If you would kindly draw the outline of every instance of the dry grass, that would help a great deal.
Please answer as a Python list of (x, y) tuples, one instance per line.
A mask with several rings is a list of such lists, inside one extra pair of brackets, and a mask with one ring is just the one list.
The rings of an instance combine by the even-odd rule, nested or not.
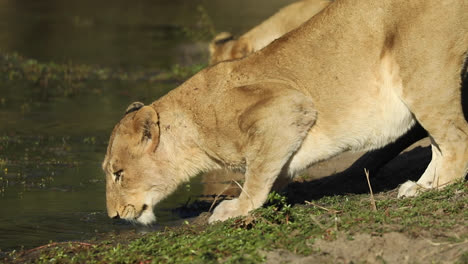
[(375, 212), (377, 212), (377, 209), (373, 192), (372, 187), (370, 183), (369, 175), (369, 171), (366, 169), (364, 169), (364, 170), (366, 177), (368, 185), (370, 192), (370, 198), (372, 209)]

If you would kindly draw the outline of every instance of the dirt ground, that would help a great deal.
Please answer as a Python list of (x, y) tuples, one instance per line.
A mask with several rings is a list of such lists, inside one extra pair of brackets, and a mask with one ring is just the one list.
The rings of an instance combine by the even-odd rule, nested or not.
[(343, 235), (339, 236), (336, 240), (330, 241), (318, 240), (312, 246), (314, 253), (308, 256), (299, 256), (285, 250), (281, 250), (270, 252), (265, 252), (266, 262), (270, 264), (291, 263), (397, 263), (401, 264), (412, 263), (455, 263), (468, 248), (468, 241), (453, 244), (449, 243), (440, 243), (423, 238), (412, 238), (400, 233), (393, 232), (384, 234), (381, 236), (374, 236), (367, 234), (356, 234), (351, 240)]

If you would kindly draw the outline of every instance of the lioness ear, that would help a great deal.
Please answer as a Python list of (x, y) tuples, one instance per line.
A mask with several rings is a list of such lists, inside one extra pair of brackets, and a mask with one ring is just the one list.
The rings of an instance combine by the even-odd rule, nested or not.
[(140, 135), (141, 137), (140, 143), (144, 149), (145, 152), (153, 152), (157, 148), (159, 141), (160, 132), (159, 127), (159, 122), (158, 115), (154, 108), (150, 106), (143, 106), (135, 115), (133, 119), (133, 129), (136, 135)]
[(234, 45), (232, 49), (231, 54), (234, 59), (237, 59), (245, 57), (251, 53), (252, 53), (253, 49), (251, 44), (249, 40), (241, 38), (239, 38)]
[(210, 55), (213, 55), (218, 47), (224, 44), (229, 41), (233, 40), (234, 38), (234, 37), (231, 33), (227, 32), (221, 32), (213, 38), (213, 39), (210, 43), (209, 47), (210, 53)]
[(144, 105), (143, 103), (139, 102), (134, 102), (130, 104), (127, 108), (125, 112), (125, 115), (138, 110), (142, 108)]

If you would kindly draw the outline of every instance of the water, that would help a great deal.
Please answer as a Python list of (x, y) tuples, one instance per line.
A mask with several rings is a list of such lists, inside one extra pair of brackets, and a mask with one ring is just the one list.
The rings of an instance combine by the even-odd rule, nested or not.
[[(3, 95), (8, 99), (8, 105), (0, 108), (0, 120), (2, 124), (0, 131), (0, 172), (0, 249), (7, 250), (23, 246), (27, 248), (54, 241), (85, 239), (95, 235), (115, 230), (131, 230), (136, 227), (114, 222), (107, 218), (105, 210), (105, 180), (100, 166), (103, 159), (109, 134), (113, 126), (122, 115), (128, 102), (136, 100), (149, 101), (160, 96), (175, 84), (159, 85), (158, 89), (148, 87), (144, 84), (133, 83), (132, 90), (138, 96), (128, 96), (128, 88), (118, 83), (106, 82), (94, 84), (99, 86), (103, 93), (114, 93), (113, 97), (91, 94), (79, 95), (73, 98), (55, 98), (46, 103), (31, 104), (27, 110), (21, 110), (22, 102), (27, 100), (27, 96), (20, 97), (15, 89), (2, 88)], [(189, 197), (200, 191), (200, 186), (193, 182), (190, 192), (184, 192), (184, 185), (177, 195), (158, 206), (156, 214), (160, 223), (164, 224), (178, 219), (178, 215), (171, 212), (173, 208), (179, 207), (187, 201)]]
[[(0, 0), (0, 48), (6, 51), (15, 51), (29, 57), (44, 61), (68, 62), (117, 66), (128, 68), (153, 67), (162, 67), (169, 68), (176, 63), (191, 63), (205, 60), (207, 52), (206, 45), (199, 49), (193, 47), (193, 41), (207, 42), (209, 36), (203, 33), (212, 29), (216, 31), (229, 31), (237, 35), (257, 24), (284, 5), (293, 2), (293, 0), (258, 0), (254, 2), (247, 0), (139, 0), (130, 2), (125, 0), (74, 0), (65, 2), (60, 0)], [(186, 29), (198, 36), (189, 39), (182, 32)], [(200, 21), (202, 12), (209, 17), (208, 21)]]
[[(105, 210), (105, 179), (100, 167), (112, 127), (121, 117), (128, 104), (134, 101), (152, 102), (178, 85), (174, 82), (123, 81), (117, 80), (85, 82), (86, 89), (72, 96), (38, 96), (37, 84), (22, 80), (9, 81), (1, 76), (0, 84), (0, 250), (4, 251), (23, 247), (30, 248), (53, 241), (79, 240), (112, 231), (117, 232), (138, 228), (108, 219)], [(130, 2), (125, 0), (77, 1), (43, 0), (0, 0), (0, 53), (18, 52), (26, 57), (45, 62), (97, 65), (125, 71), (135, 71), (145, 69), (168, 70), (176, 64), (188, 65), (207, 62), (206, 44), (210, 32), (225, 30), (238, 34), (261, 21), (280, 7), (293, 1), (279, 0), (234, 1), (204, 0), (142, 0)], [(180, 218), (181, 214), (172, 210), (182, 205), (202, 192), (203, 185), (197, 179), (184, 186), (155, 209), (159, 224), (169, 224)], [(199, 22), (203, 13), (210, 19)]]

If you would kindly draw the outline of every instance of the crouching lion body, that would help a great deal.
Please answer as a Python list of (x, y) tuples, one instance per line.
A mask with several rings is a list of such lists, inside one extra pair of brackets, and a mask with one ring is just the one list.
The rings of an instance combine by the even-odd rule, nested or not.
[(109, 216), (148, 223), (154, 220), (152, 209), (161, 200), (175, 190), (177, 186), (200, 172), (225, 167), (245, 172), (245, 182), (239, 198), (223, 202), (215, 209), (210, 222), (246, 214), (264, 203), (275, 179), (293, 177), (297, 172), (317, 162), (349, 150), (373, 150), (394, 141), (418, 122), (429, 133), (432, 143), (432, 160), (417, 183), (408, 182), (400, 187), (399, 196), (414, 196), (423, 190), (442, 187), (466, 175), (468, 160), (468, 125), (462, 112), (460, 75), (468, 48), (468, 3), (463, 0), (426, 1), (412, 0), (353, 1), (349, 0), (338, 0), (297, 29), (275, 41), (267, 47), (241, 60), (220, 63), (204, 70), (149, 106), (133, 105), (113, 130), (103, 167), (107, 175), (107, 206)]
[(224, 32), (217, 35), (211, 42), (209, 47), (210, 53), (210, 64), (214, 64), (223, 61), (242, 58), (253, 52), (260, 50), (276, 39), (299, 26), (330, 4), (331, 0), (302, 0), (291, 4), (283, 8), (257, 26), (247, 32), (236, 40), (230, 33)]

